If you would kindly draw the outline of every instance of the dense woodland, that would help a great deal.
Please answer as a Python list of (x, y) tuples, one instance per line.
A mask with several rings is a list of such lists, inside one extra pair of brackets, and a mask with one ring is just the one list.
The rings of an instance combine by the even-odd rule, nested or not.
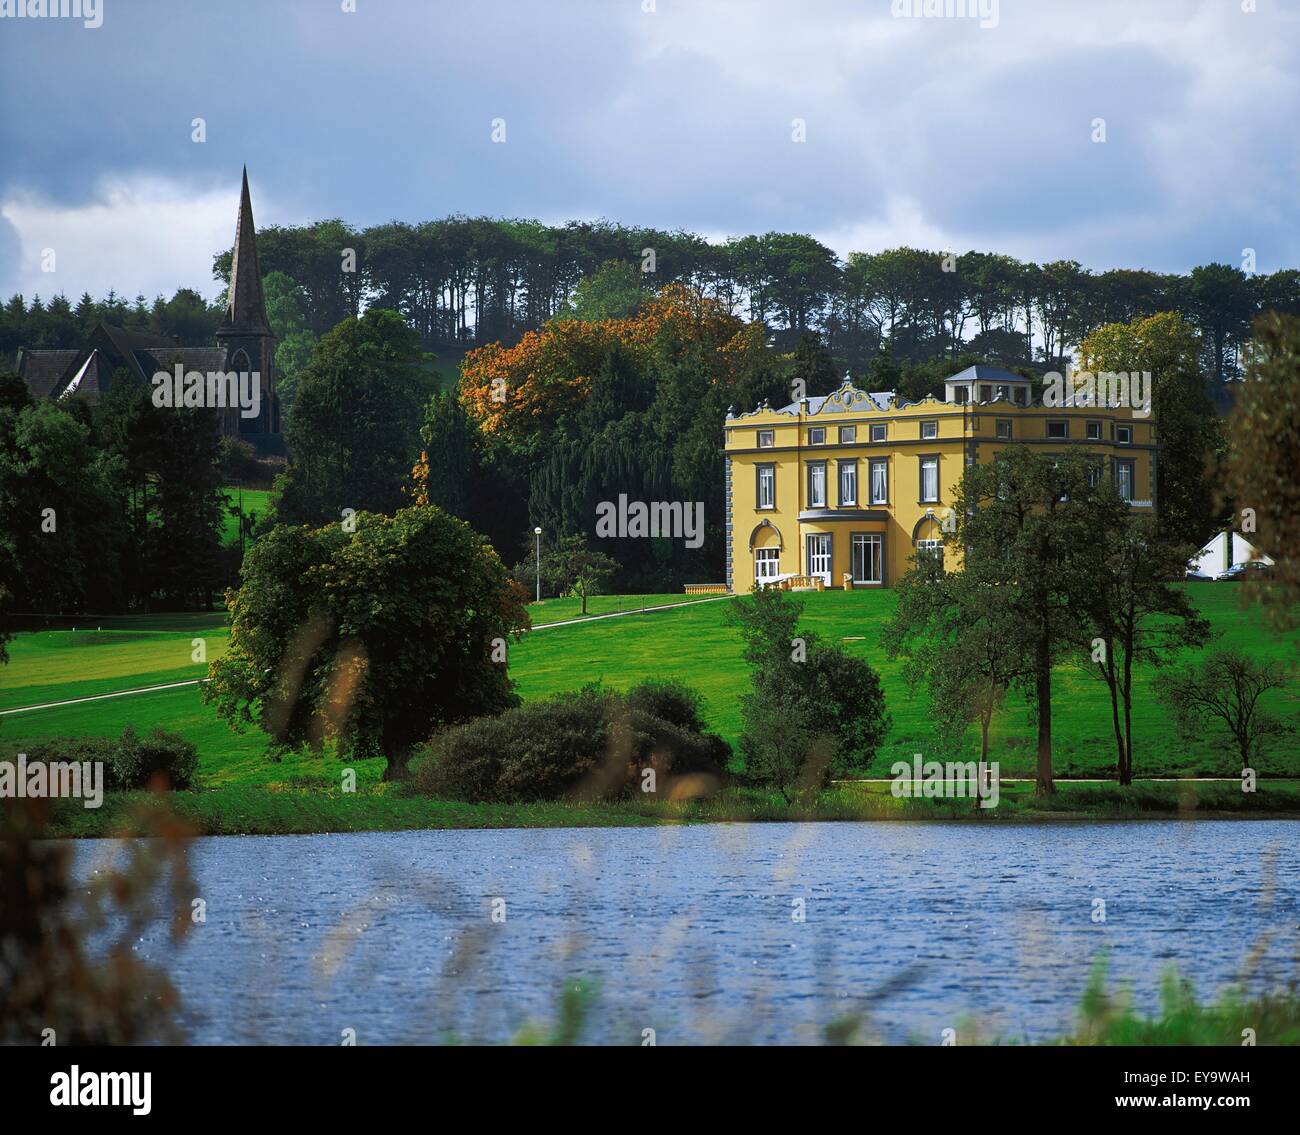
[[(262, 272), (282, 273), (300, 288), (302, 326), (316, 337), (369, 305), (395, 309), (418, 334), (422, 347), (454, 361), (464, 350), (498, 341), (509, 344), (570, 308), (576, 285), (613, 261), (633, 267), (634, 284), (649, 294), (672, 282), (719, 301), (728, 312), (764, 323), (777, 349), (791, 350), (804, 331), (819, 332), (838, 372), (862, 372), (883, 345), (902, 363), (967, 352), (1009, 366), (1058, 367), (1094, 328), (1172, 309), (1203, 333), (1206, 375), (1218, 382), (1233, 376), (1253, 318), (1264, 308), (1300, 315), (1300, 270), (1251, 275), (1227, 264), (1208, 264), (1181, 275), (1122, 268), (1093, 273), (1072, 260), (1036, 265), (985, 251), (954, 255), (905, 247), (838, 258), (831, 249), (804, 234), (770, 233), (711, 244), (696, 235), (600, 222), (547, 226), (537, 221), (454, 217), (418, 224), (392, 223), (357, 229), (336, 219), (298, 227), (269, 227), (258, 234)], [(27, 303), (14, 296), (0, 314), (0, 358), (10, 358), (18, 347), (73, 346), (99, 318), (176, 335), (186, 342), (205, 342), (217, 317), (194, 292), (183, 288), (169, 301), (48, 297)], [(214, 258), (217, 278), (228, 279), (230, 250)]]
[[(1035, 265), (984, 252), (953, 256), (905, 248), (839, 258), (809, 236), (771, 233), (712, 245), (695, 236), (599, 223), (561, 226), (458, 217), (416, 226), (394, 224), (356, 230), (338, 221), (264, 230), (258, 237), (268, 314), (279, 339), (276, 361), (290, 456), (273, 514), (259, 518), (259, 534), (278, 522), (326, 524), (349, 508), (391, 515), (409, 502), (437, 503), (487, 536), (505, 563), (529, 572), (536, 524), (550, 549), (582, 542), (613, 560), (612, 587), (647, 592), (723, 578), (721, 426), (728, 408), (787, 401), (796, 378), (812, 393), (829, 390), (847, 370), (864, 385), (918, 399), (939, 388), (946, 374), (978, 360), (1033, 374), (1077, 361), (1105, 369), (1151, 369), (1162, 423), (1162, 513), (1182, 541), (1196, 544), (1223, 520), (1224, 500), (1215, 492), (1213, 464), (1224, 448), (1221, 420), (1261, 310), (1300, 314), (1300, 271), (1255, 275), (1218, 263), (1179, 276), (1123, 269), (1093, 274), (1072, 261)], [(10, 573), (10, 609), (45, 612), (204, 604), (234, 579), (239, 554), (220, 549), (221, 485), (269, 478), (271, 472), (194, 422), (158, 420), (136, 391), (97, 405), (31, 406), (14, 380), (5, 384), (11, 450), (0, 471), (11, 504), (37, 508), (34, 484), (80, 520), (46, 573)], [(222, 310), (184, 287), (169, 299), (11, 299), (0, 313), (0, 358), (12, 361), (18, 347), (72, 347), (101, 319), (198, 343), (210, 342)], [(595, 540), (596, 506), (622, 493), (634, 500), (703, 501), (706, 539), (699, 550), (671, 540)], [(169, 457), (177, 431), (196, 431), (183, 462)], [(229, 251), (213, 262), (218, 280), (229, 272)]]

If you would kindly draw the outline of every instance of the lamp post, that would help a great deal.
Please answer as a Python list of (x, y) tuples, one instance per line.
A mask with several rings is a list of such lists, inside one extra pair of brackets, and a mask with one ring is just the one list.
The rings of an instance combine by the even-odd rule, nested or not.
[(536, 526), (534, 530), (536, 541), (536, 599), (540, 604), (540, 537), (542, 530), (540, 526)]

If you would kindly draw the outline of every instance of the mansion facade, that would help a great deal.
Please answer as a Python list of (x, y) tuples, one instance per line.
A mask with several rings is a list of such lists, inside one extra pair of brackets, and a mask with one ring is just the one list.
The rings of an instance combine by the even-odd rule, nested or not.
[(997, 367), (970, 367), (946, 380), (944, 398), (907, 402), (893, 392), (873, 393), (858, 390), (848, 381), (828, 396), (807, 398), (776, 410), (765, 405), (744, 415), (729, 412), (725, 423), (726, 585), (731, 592), (796, 580), (807, 585), (839, 588), (886, 587), (906, 571), (918, 550), (944, 554), (947, 568), (959, 567), (960, 551), (943, 544), (943, 533), (965, 466), (991, 461), (1010, 444), (1023, 444), (1058, 453), (1067, 445), (1099, 455), (1122, 496), (1136, 509), (1155, 509), (1156, 438), (1154, 417), (1125, 406), (1047, 406), (1037, 399), (1030, 380)]

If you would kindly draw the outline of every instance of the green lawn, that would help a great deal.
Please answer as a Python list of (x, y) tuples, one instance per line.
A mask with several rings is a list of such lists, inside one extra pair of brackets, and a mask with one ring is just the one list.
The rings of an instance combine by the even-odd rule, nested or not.
[[(600, 595), (588, 597), (588, 617), (655, 607), (686, 604), (709, 598), (678, 593), (663, 594), (625, 595)], [(581, 600), (572, 598), (551, 598), (529, 604), (529, 614), (535, 627), (581, 618)]]
[[(529, 637), (511, 649), (511, 668), (523, 697), (538, 697), (597, 679), (622, 689), (644, 678), (677, 676), (700, 690), (709, 703), (711, 724), (732, 742), (740, 732), (740, 698), (749, 686), (736, 633), (725, 625), (726, 602), (683, 609), (596, 622), (588, 626), (560, 627)], [(889, 591), (807, 593), (803, 626), (869, 661), (881, 674), (894, 723), (892, 733), (869, 771), (871, 775), (888, 775), (890, 763), (918, 752), (935, 756), (924, 690), (912, 697), (900, 676), (901, 664), (887, 660), (877, 645), (882, 626), (894, 607), (894, 594)], [(1103, 684), (1078, 668), (1059, 668), (1054, 683), (1054, 760), (1058, 775), (1094, 776), (1114, 760), (1108, 692)], [(1165, 713), (1150, 693), (1151, 672), (1143, 671), (1136, 677), (1137, 698), (1134, 711), (1135, 764), (1138, 775), (1236, 775), (1240, 766), (1222, 746), (1208, 741), (1186, 746), (1174, 737)], [(1188, 584), (1193, 599), (1212, 622), (1224, 645), (1242, 648), (1257, 658), (1296, 658), (1300, 633), (1278, 638), (1263, 629), (1255, 613), (1240, 609), (1236, 587)], [(1029, 775), (1033, 770), (1035, 735), (1024, 700), (1013, 696), (993, 727), (993, 758), (1001, 763), (1003, 775)], [(1259, 765), (1264, 773), (1300, 775), (1300, 742), (1293, 738), (1272, 748)], [(1274, 708), (1286, 713), (1284, 698), (1272, 694)]]
[[(511, 671), (524, 698), (536, 698), (598, 680), (622, 689), (644, 678), (679, 677), (703, 693), (712, 726), (734, 743), (740, 728), (740, 698), (749, 686), (736, 632), (725, 624), (727, 600), (535, 631), (511, 647)], [(224, 613), (95, 618), (92, 625), (20, 633), (10, 645), (11, 662), (0, 669), (0, 710), (199, 677), (205, 668), (191, 659), (192, 639), (204, 639), (209, 660), (220, 655), (229, 638)], [(181, 733), (199, 745), (202, 787), (240, 793), (253, 789), (289, 795), (254, 808), (285, 809), (295, 794), (337, 789), (342, 766), (335, 757), (296, 754), (272, 763), (260, 733), (234, 733), (200, 702), (196, 686), (0, 717), (0, 752), (20, 751), (26, 740), (59, 735), (117, 735), (128, 723), (143, 731), (159, 725)], [(808, 593), (803, 626), (869, 660), (881, 673), (895, 725), (868, 775), (888, 776), (890, 763), (918, 752), (935, 758), (923, 691), (910, 697), (898, 669), (879, 652), (877, 636), (895, 601), (892, 592)], [(1105, 776), (1114, 756), (1105, 686), (1075, 668), (1061, 668), (1055, 677), (1055, 768), (1061, 776)], [(1188, 746), (1178, 742), (1149, 690), (1150, 673), (1139, 673), (1134, 722), (1138, 776), (1234, 775), (1240, 770), (1224, 746), (1207, 738)], [(1221, 641), (1261, 657), (1295, 658), (1298, 634), (1281, 639), (1264, 630), (1253, 613), (1237, 607), (1238, 590), (1230, 586), (1189, 585), (1192, 596), (1221, 634)], [(1033, 733), (1023, 701), (1014, 698), (995, 723), (993, 753), (1005, 777), (1033, 774)], [(399, 826), (422, 826), (437, 820), (426, 805), (377, 796), (365, 807), (378, 810)], [(1260, 766), (1264, 774), (1300, 777), (1300, 740), (1294, 737), (1270, 749)], [(594, 615), (688, 599), (677, 596), (599, 596), (590, 604)], [(577, 600), (549, 600), (532, 608), (538, 627), (576, 616)], [(362, 793), (379, 792), (380, 763), (356, 762)], [(216, 829), (238, 828), (238, 820), (220, 821)], [(339, 802), (346, 810), (360, 802), (353, 796)], [(639, 811), (619, 822), (644, 822)], [(315, 823), (308, 808), (303, 823)]]
[[(265, 516), (269, 508), (269, 503), (274, 493), (270, 490), (246, 489), (242, 489), (242, 507), (245, 514), (255, 513), (258, 520)], [(239, 530), (237, 517), (227, 512), (224, 519), (223, 543), (229, 544), (238, 543)], [(238, 487), (227, 487), (223, 489), (228, 505), (239, 506), (241, 491)]]
[[(58, 630), (43, 630), (17, 634), (10, 645), (10, 663), (0, 669), (0, 710), (95, 695), (113, 691), (199, 678), (206, 674), (206, 663), (193, 662), (194, 639), (202, 640), (208, 661), (219, 657), (228, 643), (227, 615), (222, 612), (91, 618), (89, 622)], [(39, 713), (56, 718), (82, 707), (64, 707)], [(9, 732), (19, 717), (8, 718), (0, 728), (0, 736)], [(35, 714), (22, 719), (39, 729)], [(114, 703), (102, 702), (89, 705), (105, 707)]]

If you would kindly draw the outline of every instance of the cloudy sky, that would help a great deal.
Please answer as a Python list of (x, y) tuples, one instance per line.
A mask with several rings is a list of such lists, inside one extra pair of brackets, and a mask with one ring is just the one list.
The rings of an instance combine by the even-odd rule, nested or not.
[[(978, 18), (899, 18), (899, 0), (356, 0), (354, 13), (338, 0), (100, 0), (102, 27), (64, 18), (0, 20), (0, 294), (167, 293), (184, 284), (215, 294), (210, 259), (232, 240), (240, 167), (248, 163), (258, 225), (341, 217), (359, 226), (394, 219), (417, 221), (454, 213), (536, 217), (547, 222), (596, 218), (697, 231), (711, 238), (772, 230), (807, 231), (844, 254), (906, 244), (1172, 271), (1211, 261), (1238, 263), (1254, 247), (1261, 272), (1300, 262), (1300, 0), (999, 0), (990, 28)], [(191, 141), (193, 118), (206, 120), (206, 142)], [(41, 271), (45, 248), (55, 250), (55, 273)], [(505, 142), (493, 142), (493, 119), (505, 120)], [(793, 141), (795, 119), (805, 122), (806, 141)]]

